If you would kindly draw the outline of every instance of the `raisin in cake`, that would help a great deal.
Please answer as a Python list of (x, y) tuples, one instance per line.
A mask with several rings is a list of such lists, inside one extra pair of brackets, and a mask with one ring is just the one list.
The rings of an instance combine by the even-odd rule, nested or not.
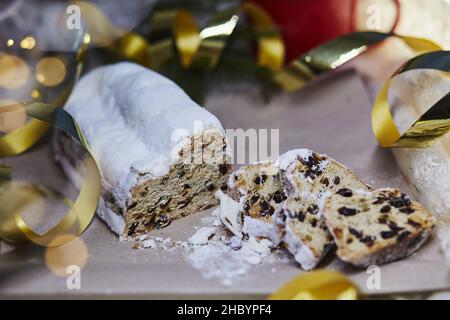
[(395, 189), (386, 188), (373, 191), (349, 190), (342, 192), (337, 191), (334, 196), (326, 199), (324, 204), (323, 213), (328, 227), (333, 236), (337, 246), (337, 254), (340, 259), (357, 266), (366, 267), (373, 264), (379, 265), (405, 257), (413, 253), (425, 242), (436, 222), (432, 214), (420, 204), (410, 200), (408, 196)]
[(280, 207), (282, 203), (286, 198), (283, 191), (279, 168), (272, 162), (263, 162), (246, 166), (236, 171), (229, 176), (229, 180), (224, 190), (225, 193), (219, 192), (219, 197), (221, 200), (221, 217), (223, 222), (233, 233), (267, 238), (275, 245), (280, 242), (279, 232), (275, 223), (275, 213)]
[[(225, 134), (220, 122), (210, 113), (196, 104), (173, 82), (154, 72), (132, 63), (121, 63), (98, 68), (83, 77), (76, 86), (65, 108), (75, 119), (84, 133), (93, 155), (99, 166), (102, 178), (102, 194), (98, 210), (99, 216), (117, 233), (124, 236), (141, 234), (167, 225), (173, 220), (216, 205), (218, 202), (214, 195), (217, 189), (226, 182), (231, 166), (227, 164), (229, 155)], [(58, 160), (67, 174), (76, 183), (80, 168), (79, 155), (80, 151), (73, 147), (66, 136), (60, 134), (55, 137), (54, 144)]]
[(327, 228), (320, 211), (324, 198), (335, 191), (342, 192), (348, 188), (368, 190), (368, 186), (361, 181), (353, 172), (329, 157), (319, 154), (307, 149), (300, 149), (290, 151), (280, 156), (278, 164), (282, 174), (284, 190), (288, 199), (284, 202), (278, 218), (282, 235), (282, 239), (286, 247), (292, 254), (304, 270), (312, 270), (333, 245), (333, 239)]

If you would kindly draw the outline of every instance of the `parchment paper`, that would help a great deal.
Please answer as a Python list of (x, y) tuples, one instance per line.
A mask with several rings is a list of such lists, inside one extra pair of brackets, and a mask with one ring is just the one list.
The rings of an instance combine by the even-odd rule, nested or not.
[[(81, 275), (82, 290), (67, 290), (66, 279), (52, 274), (43, 263), (43, 249), (27, 246), (16, 249), (3, 246), (0, 262), (0, 298), (66, 298), (234, 298), (263, 298), (287, 281), (302, 272), (294, 263), (280, 263), (255, 266), (249, 274), (230, 286), (223, 286), (218, 279), (205, 279), (199, 271), (193, 268), (185, 261), (180, 251), (167, 252), (159, 249), (134, 250), (129, 242), (119, 242), (117, 237), (97, 218), (82, 237), (89, 250), (88, 262)], [(275, 95), (269, 102), (263, 101), (259, 89), (235, 86), (227, 88), (218, 88), (208, 96), (206, 107), (219, 117), (225, 128), (280, 128), (280, 153), (295, 148), (306, 147), (331, 156), (355, 171), (365, 181), (375, 187), (398, 187), (408, 192), (390, 151), (378, 148), (372, 134), (370, 124), (370, 102), (360, 78), (352, 72), (348, 71), (318, 81), (295, 93)], [(438, 249), (437, 240), (432, 239), (422, 250), (407, 259), (381, 267), (381, 289), (369, 290), (366, 285), (368, 274), (330, 257), (320, 267), (343, 271), (353, 279), (364, 293), (375, 294), (398, 292), (439, 290), (450, 288), (450, 279), (447, 268)], [(76, 194), (53, 162), (51, 149), (44, 142), (22, 157), (0, 161), (11, 163), (20, 170), (19, 177), (47, 183)], [(153, 234), (185, 241), (195, 232), (194, 228), (202, 217), (212, 212), (206, 211), (173, 223), (168, 227)]]

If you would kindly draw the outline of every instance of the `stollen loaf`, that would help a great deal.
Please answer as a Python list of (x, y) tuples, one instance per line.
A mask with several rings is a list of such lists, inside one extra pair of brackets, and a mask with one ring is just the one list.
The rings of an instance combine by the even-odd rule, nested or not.
[[(75, 87), (72, 94), (64, 108), (77, 122), (83, 132), (101, 172), (102, 192), (97, 213), (110, 227), (114, 232), (122, 236), (133, 236), (166, 226), (175, 219), (215, 206), (218, 202), (214, 194), (226, 181), (231, 170), (229, 149), (223, 128), (216, 117), (190, 99), (175, 83), (156, 73), (133, 63), (125, 62), (98, 68), (85, 75)], [(58, 133), (54, 139), (55, 157), (74, 184), (79, 186), (81, 166), (80, 153), (67, 137)]]
[[(440, 240), (448, 263), (450, 264), (450, 133), (448, 133), (428, 148), (393, 148), (393, 153), (413, 195), (436, 215), (439, 221), (437, 229), (437, 234)], [(402, 133), (430, 107), (450, 91), (450, 77), (446, 74), (438, 71), (426, 70), (417, 70), (408, 72), (397, 77), (394, 81), (391, 90), (390, 103), (392, 108), (393, 119)]]

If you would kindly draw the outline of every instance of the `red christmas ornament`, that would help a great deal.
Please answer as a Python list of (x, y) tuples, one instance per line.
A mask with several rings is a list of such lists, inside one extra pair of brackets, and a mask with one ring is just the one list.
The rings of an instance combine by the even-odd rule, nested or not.
[[(286, 57), (285, 62), (288, 63), (309, 50), (332, 39), (350, 32), (356, 31), (354, 24), (355, 12), (358, 0), (250, 0), (264, 9), (281, 29), (286, 51)], [(397, 5), (399, 0), (394, 0)]]

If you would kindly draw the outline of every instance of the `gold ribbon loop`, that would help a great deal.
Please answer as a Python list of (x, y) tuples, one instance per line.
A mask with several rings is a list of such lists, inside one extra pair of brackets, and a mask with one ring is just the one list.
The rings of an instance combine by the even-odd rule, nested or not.
[(283, 286), (268, 298), (271, 300), (356, 300), (358, 297), (358, 290), (356, 286), (349, 278), (342, 274), (337, 272), (324, 270), (318, 270), (302, 274)]
[[(24, 106), (27, 115), (34, 118), (33, 120), (42, 122), (49, 126), (53, 125), (63, 130), (83, 145), (87, 152), (83, 166), (84, 170), (84, 181), (77, 199), (74, 203), (45, 187), (21, 182), (7, 181), (0, 184), (0, 238), (16, 243), (30, 241), (42, 246), (59, 246), (65, 243), (69, 238), (60, 236), (68, 234), (78, 236), (84, 232), (92, 220), (95, 213), (100, 195), (100, 174), (94, 159), (90, 153), (84, 138), (72, 117), (62, 109), (56, 106), (40, 103), (32, 103)], [(38, 234), (29, 227), (22, 217), (21, 212), (26, 206), (44, 198), (59, 198), (64, 201), (69, 210), (58, 224), (43, 234)], [(6, 112), (0, 109), (0, 113)]]
[(372, 125), (375, 136), (381, 146), (386, 147), (398, 147), (421, 148), (427, 147), (450, 130), (450, 93), (447, 94), (434, 105), (429, 108), (413, 125), (402, 134), (398, 131), (391, 114), (388, 99), (389, 88), (393, 77), (409, 71), (423, 69), (443, 71), (450, 72), (450, 51), (436, 51), (417, 56), (406, 63), (401, 67), (383, 87), (375, 101), (372, 112)]

